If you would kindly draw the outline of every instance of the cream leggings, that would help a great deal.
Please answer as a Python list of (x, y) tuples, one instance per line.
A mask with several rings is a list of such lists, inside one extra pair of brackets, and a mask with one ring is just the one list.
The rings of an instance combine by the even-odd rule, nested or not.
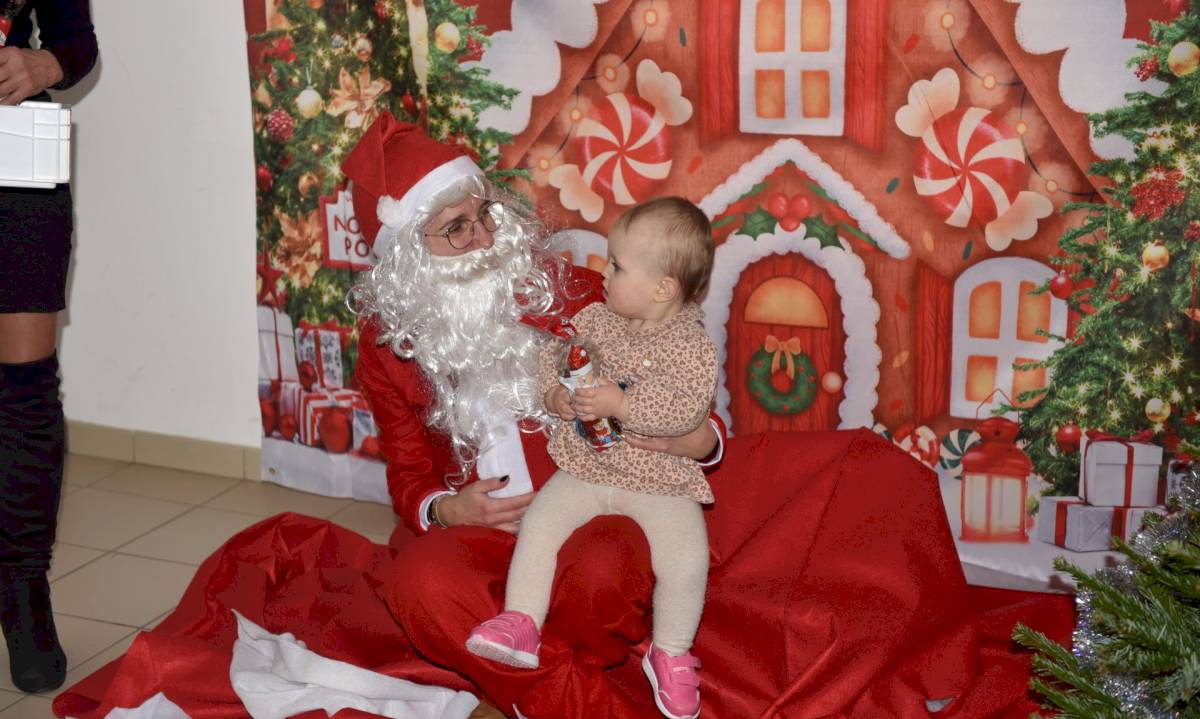
[(700, 504), (692, 499), (645, 494), (582, 481), (559, 469), (538, 493), (523, 518), (507, 580), (505, 610), (526, 612), (541, 628), (547, 615), (559, 549), (575, 530), (599, 515), (621, 515), (633, 519), (643, 530), (650, 546), (652, 567), (656, 580), (653, 598), (653, 642), (670, 655), (679, 656), (690, 650), (702, 614), (707, 577), (709, 556), (706, 528)]

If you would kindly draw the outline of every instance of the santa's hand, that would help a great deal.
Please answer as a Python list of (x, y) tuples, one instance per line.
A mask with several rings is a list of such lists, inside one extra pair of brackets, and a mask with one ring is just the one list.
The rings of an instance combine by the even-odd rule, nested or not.
[(629, 445), (636, 448), (699, 460), (707, 459), (717, 447), (718, 437), (710, 422), (706, 421), (690, 433), (680, 436), (647, 436), (625, 431), (622, 436)]
[(53, 54), (45, 50), (35, 50), (14, 47), (0, 48), (0, 105), (15, 105), (61, 81), (63, 76), (62, 68)]
[(544, 404), (548, 412), (557, 417), (565, 421), (570, 421), (576, 419), (576, 413), (571, 405), (570, 399), (570, 395), (566, 388), (561, 385), (557, 385), (546, 392), (544, 399)]
[(591, 421), (603, 417), (614, 417), (622, 421), (626, 420), (628, 412), (626, 395), (619, 385), (602, 378), (598, 387), (577, 390), (572, 398), (572, 404), (581, 419), (585, 421)]
[(482, 479), (464, 486), (456, 495), (447, 496), (440, 500), (437, 506), (437, 514), (447, 526), (469, 525), (493, 528), (516, 534), (522, 518), (534, 496), (533, 492), (511, 498), (495, 498), (488, 496), (488, 492), (497, 490), (506, 486), (506, 480), (496, 479)]

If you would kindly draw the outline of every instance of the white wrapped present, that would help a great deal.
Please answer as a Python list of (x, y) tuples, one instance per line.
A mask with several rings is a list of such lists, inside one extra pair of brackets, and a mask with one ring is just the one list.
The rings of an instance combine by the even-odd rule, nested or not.
[(1165, 514), (1165, 507), (1120, 507), (1087, 505), (1078, 497), (1041, 497), (1037, 524), (1038, 540), (1076, 552), (1105, 551), (1112, 549), (1112, 537), (1119, 537), (1128, 543), (1141, 527), (1147, 514)]
[(1162, 448), (1141, 440), (1141, 436), (1130, 438), (1117, 438), (1092, 431), (1085, 434), (1081, 441), (1080, 452), (1080, 496), (1089, 504), (1099, 506), (1146, 507), (1162, 504), (1166, 487), (1160, 487), (1159, 477), (1163, 454)]

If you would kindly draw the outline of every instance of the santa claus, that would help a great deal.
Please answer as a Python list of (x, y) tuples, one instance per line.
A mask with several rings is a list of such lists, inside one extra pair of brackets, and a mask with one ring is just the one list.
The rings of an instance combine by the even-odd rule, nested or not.
[[(609, 517), (584, 526), (560, 557), (560, 571), (579, 579), (558, 592), (548, 625), (546, 671), (519, 676), (468, 658), (449, 640), (483, 618), (472, 611), (493, 611), (493, 589), (503, 582), (521, 518), (534, 494), (555, 470), (545, 448), (548, 416), (536, 391), (537, 355), (542, 346), (569, 331), (567, 318), (587, 303), (602, 300), (600, 274), (562, 263), (541, 223), (516, 200), (491, 184), (463, 151), (430, 140), (420, 129), (383, 115), (342, 165), (352, 182), (355, 212), (365, 236), (375, 236), (376, 264), (354, 293), (357, 308), (364, 317), (356, 374), (378, 422), (392, 503), (403, 524), (391, 544), (405, 547), (388, 602), (422, 654), (459, 669), (504, 709), (519, 705), (528, 715), (568, 717), (601, 715), (637, 716), (617, 693), (604, 690), (603, 661), (579, 661), (579, 656), (622, 658), (645, 631), (652, 578), (646, 542), (634, 523)], [(682, 438), (631, 438), (632, 443), (699, 458), (712, 453), (720, 423), (715, 419)], [(614, 641), (614, 626), (595, 632), (594, 612), (628, 623), (623, 641)], [(461, 605), (477, 600), (465, 613), (446, 612), (447, 595)], [(598, 608), (595, 595), (611, 593), (614, 586), (626, 589)], [(445, 530), (410, 544), (407, 538), (428, 533), (433, 524)], [(565, 687), (589, 687), (585, 693), (564, 697)]]

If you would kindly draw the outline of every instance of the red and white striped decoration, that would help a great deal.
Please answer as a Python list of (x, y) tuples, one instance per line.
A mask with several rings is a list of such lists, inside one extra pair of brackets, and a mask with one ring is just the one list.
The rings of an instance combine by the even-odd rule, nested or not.
[(671, 169), (669, 132), (665, 117), (648, 102), (627, 93), (614, 93), (607, 96), (579, 126), (576, 143), (579, 154), (583, 180), (598, 194), (620, 205), (632, 205), (650, 196), (651, 190), (667, 177)]
[(946, 224), (956, 227), (985, 226), (1006, 212), (1022, 188), (1028, 171), (1022, 146), (1016, 134), (987, 109), (968, 107), (951, 111), (936, 120), (922, 136), (922, 144), (918, 151), (913, 179), (917, 193), (926, 199)]

